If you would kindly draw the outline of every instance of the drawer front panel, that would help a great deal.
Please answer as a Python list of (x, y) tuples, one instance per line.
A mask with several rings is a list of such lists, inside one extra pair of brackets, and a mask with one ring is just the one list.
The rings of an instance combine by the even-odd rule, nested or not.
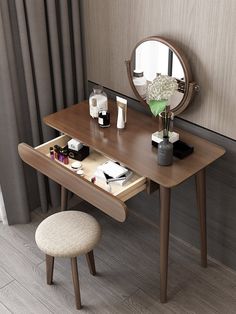
[(127, 209), (125, 204), (120, 200), (116, 197), (97, 186), (85, 179), (79, 176), (68, 169), (62, 165), (50, 159), (46, 155), (24, 143), (20, 143), (18, 147), (19, 154), (22, 160), (40, 172), (79, 196), (104, 212), (118, 221), (122, 222), (125, 221), (127, 214)]

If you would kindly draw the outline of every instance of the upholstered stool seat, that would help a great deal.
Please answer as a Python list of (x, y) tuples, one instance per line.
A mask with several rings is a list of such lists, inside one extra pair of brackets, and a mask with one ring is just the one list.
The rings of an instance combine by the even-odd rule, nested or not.
[(101, 237), (101, 229), (99, 223), (91, 216), (83, 212), (75, 211), (64, 211), (52, 215), (41, 222), (36, 231), (35, 235), (35, 239), (38, 246), (46, 255), (47, 283), (52, 285), (53, 273), (54, 257), (67, 257), (71, 258), (72, 272), (76, 301), (76, 305), (79, 310), (81, 307), (77, 263), (77, 258), (75, 257), (85, 253), (91, 274), (95, 275), (96, 273), (93, 253), (93, 249), (99, 241)]
[(56, 257), (73, 257), (90, 252), (100, 239), (101, 231), (99, 224), (93, 217), (83, 212), (75, 211), (66, 211), (51, 215), (43, 221), (41, 223), (36, 230), (35, 239), (38, 246), (44, 253)]

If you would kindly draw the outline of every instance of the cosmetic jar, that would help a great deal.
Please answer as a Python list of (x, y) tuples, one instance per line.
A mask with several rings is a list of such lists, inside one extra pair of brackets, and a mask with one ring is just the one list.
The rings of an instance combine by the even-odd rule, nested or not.
[(71, 166), (72, 171), (76, 172), (80, 169), (82, 169), (82, 163), (78, 161), (76, 161), (72, 163)]
[(108, 111), (104, 110), (103, 110), (99, 112), (98, 119), (98, 124), (102, 127), (109, 127), (110, 125), (110, 113)]
[(80, 169), (76, 171), (77, 174), (81, 176), (84, 176), (84, 171), (81, 169)]

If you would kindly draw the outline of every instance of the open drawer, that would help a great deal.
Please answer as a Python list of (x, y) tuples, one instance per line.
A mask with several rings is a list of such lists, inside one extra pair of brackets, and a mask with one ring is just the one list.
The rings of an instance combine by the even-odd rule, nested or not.
[(75, 160), (69, 158), (69, 164), (66, 165), (56, 160), (51, 160), (49, 156), (49, 148), (55, 145), (65, 146), (70, 139), (70, 136), (63, 135), (39, 146), (35, 148), (33, 148), (24, 143), (19, 144), (18, 148), (19, 154), (22, 160), (37, 170), (82, 198), (103, 211), (115, 219), (122, 222), (126, 219), (127, 209), (124, 202), (146, 188), (146, 178), (142, 177), (135, 173), (134, 173), (127, 183), (123, 186), (116, 182), (109, 183), (111, 190), (110, 192), (106, 191), (101, 184), (101, 186), (91, 183), (91, 179), (94, 175), (97, 166), (110, 159), (109, 158), (95, 151), (90, 149), (90, 155), (81, 162), (83, 166), (84, 176), (82, 177), (71, 170), (71, 165)]

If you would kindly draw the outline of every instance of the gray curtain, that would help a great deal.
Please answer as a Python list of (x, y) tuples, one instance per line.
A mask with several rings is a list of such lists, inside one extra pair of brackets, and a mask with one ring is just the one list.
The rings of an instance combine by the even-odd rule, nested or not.
[(43, 117), (51, 113), (79, 102), (84, 97), (80, 25), (79, 0), (0, 0), (0, 131), (1, 135), (0, 156), (0, 185), (2, 189), (8, 221), (9, 224), (24, 223), (30, 221), (30, 211), (39, 206), (46, 212), (49, 206), (58, 206), (60, 198), (59, 186), (21, 162), (17, 152), (17, 143), (24, 142), (36, 146), (56, 136), (56, 132), (43, 124)]

